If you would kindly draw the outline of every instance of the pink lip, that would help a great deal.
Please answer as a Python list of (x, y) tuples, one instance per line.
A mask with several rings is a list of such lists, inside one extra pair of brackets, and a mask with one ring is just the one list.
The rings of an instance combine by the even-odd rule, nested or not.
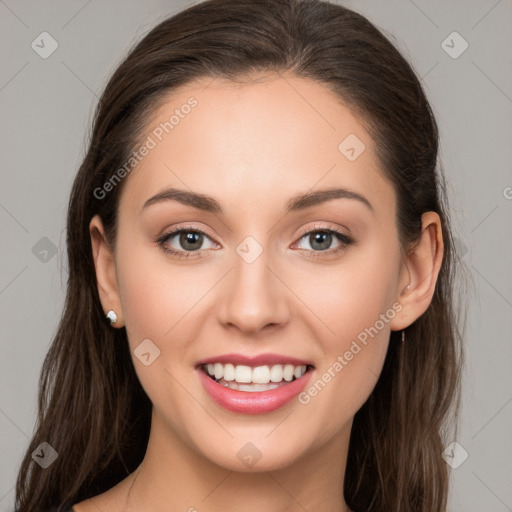
[[(196, 370), (206, 391), (217, 404), (230, 411), (239, 413), (252, 414), (260, 414), (274, 411), (282, 407), (293, 400), (306, 386), (311, 377), (312, 371), (308, 371), (301, 377), (281, 386), (271, 390), (258, 392), (247, 392), (230, 389), (218, 383), (207, 375), (199, 366)], [(220, 362), (217, 358), (216, 361)]]
[(199, 361), (196, 366), (202, 366), (200, 365), (219, 363), (225, 364), (230, 363), (234, 365), (244, 365), (252, 367), (267, 365), (286, 364), (291, 364), (295, 366), (308, 365), (312, 366), (312, 363), (307, 361), (283, 355), (275, 354), (261, 354), (257, 356), (251, 357), (240, 354), (224, 354)]

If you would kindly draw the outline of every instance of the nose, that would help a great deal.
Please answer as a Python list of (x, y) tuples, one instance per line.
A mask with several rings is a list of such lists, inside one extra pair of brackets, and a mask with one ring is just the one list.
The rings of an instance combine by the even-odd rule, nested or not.
[(277, 329), (285, 325), (290, 319), (289, 305), (287, 303), (287, 289), (276, 275), (276, 270), (270, 268), (266, 250), (253, 262), (249, 263), (236, 254), (234, 258), (234, 267), (225, 279), (223, 292), (218, 309), (218, 316), (221, 323), (228, 328), (236, 329), (245, 334), (253, 336), (264, 330)]

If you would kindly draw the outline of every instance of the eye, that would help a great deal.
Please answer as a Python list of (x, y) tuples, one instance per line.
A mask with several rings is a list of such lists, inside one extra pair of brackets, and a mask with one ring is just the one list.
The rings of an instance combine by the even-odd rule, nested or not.
[[(201, 254), (203, 250), (210, 248), (217, 248), (218, 246), (207, 233), (191, 226), (188, 226), (175, 229), (161, 236), (156, 242), (165, 252), (180, 258), (194, 258), (203, 257)], [(322, 226), (315, 226), (314, 230), (304, 231), (296, 244), (298, 249), (307, 251), (313, 257), (327, 256), (336, 254), (355, 242), (352, 237), (334, 228)], [(211, 245), (205, 248), (203, 245), (205, 241), (209, 241)], [(301, 243), (303, 239), (309, 247), (303, 247)], [(333, 242), (338, 244), (332, 249)]]
[[(158, 245), (166, 252), (178, 257), (186, 258), (193, 257), (202, 257), (198, 253), (202, 250), (209, 248), (213, 248), (217, 246), (206, 233), (196, 228), (188, 227), (183, 227), (174, 230), (161, 236), (157, 241)], [(213, 245), (210, 247), (203, 247), (204, 241), (209, 241)]]
[[(298, 243), (298, 249), (306, 250), (311, 253), (311, 256), (316, 257), (324, 255), (333, 255), (343, 250), (354, 243), (354, 239), (350, 236), (336, 229), (323, 226), (315, 226), (315, 229), (307, 231), (303, 233)], [(306, 243), (306, 247), (300, 245), (303, 239)], [(332, 247), (333, 243), (337, 244), (333, 249)]]

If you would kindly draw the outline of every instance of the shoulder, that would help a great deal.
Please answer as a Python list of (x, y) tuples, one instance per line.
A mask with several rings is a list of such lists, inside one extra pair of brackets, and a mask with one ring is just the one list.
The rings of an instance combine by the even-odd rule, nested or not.
[[(70, 504), (61, 503), (61, 504), (57, 506), (53, 506), (50, 510), (45, 510), (45, 512), (58, 512), (56, 511), (63, 512), (79, 512)], [(18, 512), (20, 511), (15, 511)]]
[(69, 507), (65, 512), (123, 512), (126, 499), (125, 485), (121, 483), (104, 493), (84, 500)]
[[(87, 499), (83, 501), (75, 504), (67, 509), (64, 510), (64, 512), (98, 512), (98, 507), (93, 503), (91, 499)], [(96, 498), (92, 499), (96, 500)]]
[(90, 499), (88, 499), (78, 503), (77, 503), (65, 510), (64, 512), (98, 512), (98, 508), (94, 506)]
[(69, 507), (65, 512), (122, 512), (125, 508), (126, 501), (129, 488), (134, 476), (134, 472), (127, 477), (112, 488), (98, 495), (86, 499)]
[(87, 499), (83, 501), (75, 504), (67, 509), (64, 510), (64, 512), (98, 512), (98, 507), (89, 499)]

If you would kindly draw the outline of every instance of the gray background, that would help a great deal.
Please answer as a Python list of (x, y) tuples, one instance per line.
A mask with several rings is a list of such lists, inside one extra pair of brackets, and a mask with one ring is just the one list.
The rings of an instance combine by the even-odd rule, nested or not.
[[(0, 0), (0, 122), (1, 152), (0, 224), (2, 239), (0, 274), (1, 341), (0, 440), (1, 460), (0, 511), (13, 510), (15, 474), (35, 423), (36, 397), (39, 371), (62, 310), (66, 278), (64, 219), (70, 186), (84, 152), (85, 142), (97, 97), (126, 50), (157, 22), (191, 3), (177, 0), (128, 1), (68, 0), (39, 2)], [(449, 511), (480, 512), (512, 511), (512, 263), (512, 145), (511, 136), (512, 104), (512, 0), (449, 1), (403, 0), (356, 0), (339, 2), (365, 15), (395, 41), (420, 74), (439, 123), (442, 141), (441, 154), (448, 182), (454, 228), (474, 283), (469, 302), (462, 422), (458, 442), (470, 455), (452, 474), (453, 483)], [(58, 49), (46, 59), (41, 58), (30, 46), (46, 30), (58, 43)], [(470, 47), (455, 59), (444, 50), (459, 53), (464, 41), (446, 37), (456, 30)]]

